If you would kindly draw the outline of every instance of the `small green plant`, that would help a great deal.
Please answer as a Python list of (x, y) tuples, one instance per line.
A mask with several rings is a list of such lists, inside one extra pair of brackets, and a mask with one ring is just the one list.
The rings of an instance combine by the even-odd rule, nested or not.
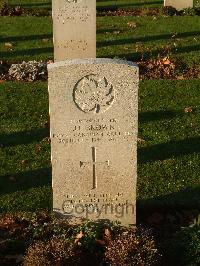
[(187, 8), (183, 10), (182, 13), (183, 15), (188, 16), (195, 16), (196, 14), (196, 9), (194, 8)]
[(96, 246), (96, 240), (100, 238), (101, 237), (102, 229), (101, 227), (97, 226), (98, 225), (89, 221), (87, 221), (82, 225), (78, 226), (74, 231), (74, 233), (78, 235), (81, 233), (80, 242), (82, 246), (88, 250), (90, 250), (92, 253), (95, 252)]
[(197, 215), (199, 216), (195, 219), (194, 220), (193, 224), (191, 225), (190, 226), (190, 227), (199, 226), (200, 228), (200, 215)]
[(166, 255), (165, 260), (167, 264), (167, 265), (182, 266), (195, 266), (200, 265), (200, 218), (198, 218), (195, 222), (195, 223), (188, 227), (184, 228), (175, 235), (174, 238), (169, 241), (166, 245)]
[[(85, 265), (101, 265), (105, 263), (113, 266), (118, 265), (126, 266), (131, 265), (154, 265), (158, 262), (160, 257), (156, 248), (156, 244), (150, 231), (139, 228), (130, 228), (124, 227), (117, 223), (113, 222), (97, 222), (87, 221), (79, 225), (69, 225), (63, 220), (48, 215), (47, 213), (42, 212), (34, 215), (26, 216), (23, 218), (26, 222), (28, 227), (22, 229), (22, 235), (24, 230), (26, 231), (25, 240), (29, 238), (29, 242), (24, 261), (24, 266), (60, 265)], [(11, 217), (10, 222), (14, 221), (13, 217)], [(16, 220), (14, 224), (16, 227)]]
[(5, 16), (9, 15), (10, 11), (10, 8), (7, 1), (4, 0), (0, 0), (0, 16), (4, 16), (7, 15)]
[(171, 6), (166, 6), (162, 8), (162, 13), (167, 16), (172, 16), (177, 15), (178, 11), (176, 10), (177, 9)]
[(195, 5), (194, 6), (194, 7), (196, 11), (196, 15), (200, 15), (200, 1), (196, 1)]
[(6, 3), (4, 0), (0, 0), (0, 13), (1, 15), (1, 11), (4, 7)]

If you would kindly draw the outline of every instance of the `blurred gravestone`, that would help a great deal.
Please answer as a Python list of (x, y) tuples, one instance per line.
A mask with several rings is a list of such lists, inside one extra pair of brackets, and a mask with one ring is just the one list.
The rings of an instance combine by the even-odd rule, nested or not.
[(193, 0), (164, 0), (164, 6), (171, 6), (177, 9), (177, 10), (181, 10), (187, 8), (192, 8), (193, 6)]
[(67, 59), (80, 58), (91, 58), (96, 57), (96, 0), (53, 0), (52, 3), (53, 28), (54, 42), (54, 61), (62, 61)]

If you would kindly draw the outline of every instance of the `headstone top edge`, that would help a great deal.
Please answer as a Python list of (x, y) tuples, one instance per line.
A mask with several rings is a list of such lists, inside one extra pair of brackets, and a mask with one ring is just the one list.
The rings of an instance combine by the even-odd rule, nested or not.
[(137, 64), (130, 61), (122, 60), (123, 59), (118, 59), (100, 58), (87, 58), (85, 59), (74, 59), (62, 61), (57, 62), (48, 64), (48, 70), (53, 69), (60, 67), (72, 65), (90, 64), (111, 64), (126, 65), (140, 69), (139, 68)]

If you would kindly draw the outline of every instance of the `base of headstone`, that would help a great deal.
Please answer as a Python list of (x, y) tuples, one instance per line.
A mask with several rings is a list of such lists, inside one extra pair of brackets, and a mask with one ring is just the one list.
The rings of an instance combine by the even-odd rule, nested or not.
[(186, 8), (192, 8), (193, 6), (193, 0), (164, 0), (164, 6), (171, 6), (177, 9), (178, 10), (182, 10)]

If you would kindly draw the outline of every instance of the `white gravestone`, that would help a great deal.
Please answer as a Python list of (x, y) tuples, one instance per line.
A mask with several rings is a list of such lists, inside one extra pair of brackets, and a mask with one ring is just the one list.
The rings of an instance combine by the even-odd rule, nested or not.
[(138, 121), (138, 90), (139, 74), (138, 67), (133, 63), (121, 60), (101, 59), (77, 59), (48, 65), (49, 79), (49, 85), (52, 159), (53, 181), (53, 199), (54, 211), (67, 216), (87, 218), (94, 220), (101, 219), (118, 220), (127, 225), (136, 223), (136, 189), (137, 167), (137, 143)]
[(52, 3), (53, 28), (54, 38), (54, 61), (63, 61), (68, 59), (81, 58), (91, 58), (96, 57), (96, 0), (53, 0)]
[(171, 6), (177, 9), (177, 10), (181, 10), (187, 8), (192, 8), (193, 6), (193, 0), (164, 0), (164, 6)]

